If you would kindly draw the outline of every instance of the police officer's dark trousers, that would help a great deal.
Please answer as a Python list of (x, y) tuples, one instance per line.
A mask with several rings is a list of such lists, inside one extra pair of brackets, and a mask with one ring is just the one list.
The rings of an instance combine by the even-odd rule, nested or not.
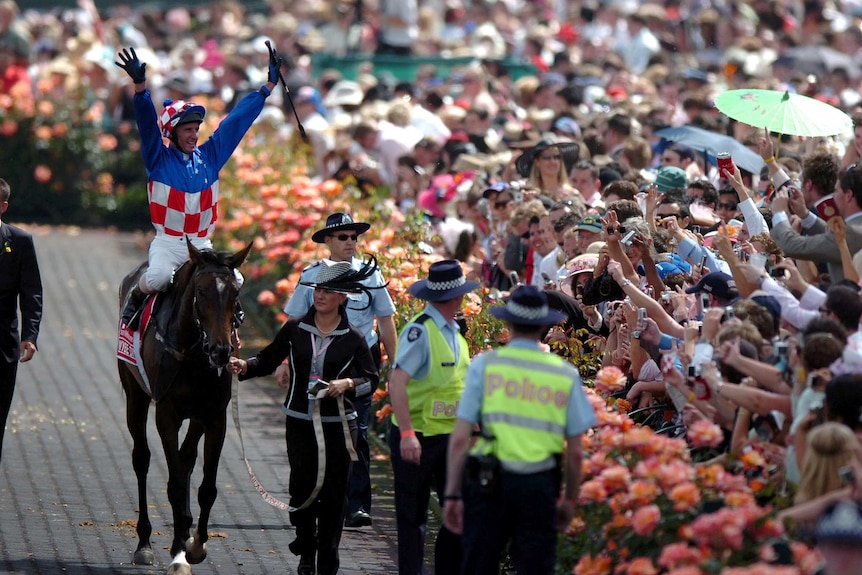
[[(432, 488), (441, 499), (445, 489), (447, 454), (449, 434), (426, 437), (417, 433), (422, 449), (420, 464), (416, 465), (403, 461), (400, 452), (400, 429), (393, 425), (390, 432), (389, 444), (393, 469), (398, 541), (398, 563), (399, 575), (425, 575), (424, 552), (430, 495)], [(442, 575), (459, 575), (462, 553), (461, 538), (441, 525), (437, 537), (435, 549), (435, 573)]]
[[(323, 485), (315, 501), (307, 508), (290, 513), (290, 520), (296, 529), (296, 539), (288, 546), (295, 555), (312, 556), (317, 553), (317, 574), (322, 575), (335, 575), (339, 567), (338, 551), (346, 512), (347, 488), (351, 462), (345, 443), (342, 423), (323, 423), (326, 454), (326, 470)], [(289, 464), (291, 469), (289, 484), (291, 506), (300, 506), (312, 492), (316, 482), (318, 462), (318, 446), (311, 421), (286, 417), (286, 438)], [(354, 442), (356, 434), (355, 420), (350, 420), (350, 429)]]
[(464, 531), (463, 535), (464, 555), (462, 573), (474, 575), (498, 575), (506, 542), (510, 542), (509, 551), (518, 575), (549, 575), (554, 573), (557, 540), (556, 521), (556, 503), (559, 491), (559, 474), (552, 470), (533, 474), (515, 474), (501, 471), (495, 489), (490, 493), (483, 493), (475, 477), (465, 476), (463, 493), (464, 513)]
[[(370, 446), (368, 440), (368, 431), (371, 413), (372, 395), (357, 399), (354, 403), (358, 433), (356, 440), (356, 452), (359, 460), (353, 463), (348, 486), (348, 513), (362, 509), (370, 514), (372, 501), (370, 477)], [(380, 344), (378, 341), (370, 350), (379, 373), (381, 359), (381, 353)]]

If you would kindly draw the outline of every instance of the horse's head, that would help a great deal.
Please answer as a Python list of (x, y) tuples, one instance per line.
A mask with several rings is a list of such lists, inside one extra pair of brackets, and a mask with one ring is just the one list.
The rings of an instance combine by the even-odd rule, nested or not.
[(251, 243), (242, 250), (233, 254), (216, 252), (209, 250), (199, 250), (188, 241), (191, 261), (195, 264), (192, 285), (194, 297), (193, 310), (194, 318), (199, 326), (201, 334), (202, 351), (207, 355), (211, 366), (221, 368), (227, 364), (233, 349), (231, 341), (231, 324), (240, 290), (240, 285), (234, 272), (245, 260), (252, 247)]

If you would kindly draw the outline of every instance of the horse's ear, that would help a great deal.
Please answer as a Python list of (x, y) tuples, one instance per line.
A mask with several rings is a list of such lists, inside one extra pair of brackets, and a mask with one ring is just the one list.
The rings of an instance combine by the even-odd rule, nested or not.
[(200, 250), (196, 248), (196, 247), (191, 241), (187, 235), (186, 239), (191, 261), (198, 263), (200, 256)]
[(228, 258), (227, 262), (230, 267), (235, 269), (240, 267), (247, 257), (253, 245), (253, 242), (250, 242), (245, 248), (238, 252), (232, 255)]

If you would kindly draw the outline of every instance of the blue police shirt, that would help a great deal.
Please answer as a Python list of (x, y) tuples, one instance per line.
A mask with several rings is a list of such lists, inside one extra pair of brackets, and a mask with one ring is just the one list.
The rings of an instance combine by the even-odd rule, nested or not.
[[(357, 299), (348, 298), (346, 305), (349, 324), (360, 330), (365, 336), (369, 347), (374, 346), (378, 340), (378, 336), (374, 328), (374, 317), (386, 317), (395, 314), (395, 307), (386, 288), (370, 289), (372, 304), (365, 309), (358, 309), (368, 305), (368, 296), (360, 293)], [(284, 308), (284, 312), (291, 317), (303, 317), (313, 304), (313, 288), (299, 284)], [(322, 262), (318, 262), (302, 270), (300, 282), (310, 283), (315, 281)], [(385, 282), (379, 267), (371, 276), (361, 283), (370, 288), (384, 286)], [(363, 261), (354, 257), (351, 261), (352, 269), (357, 270), (361, 268)]]
[[(488, 352), (477, 355), (473, 358), (467, 372), (464, 392), (458, 406), (457, 417), (472, 424), (480, 423), (485, 379), (485, 368), (488, 358)], [(572, 388), (567, 406), (566, 423), (566, 436), (570, 437), (584, 433), (598, 422), (596, 413), (586, 397), (578, 371), (572, 364), (565, 364), (571, 368), (572, 380)], [(516, 338), (509, 342), (508, 346), (523, 349), (540, 349), (536, 341), (524, 338)]]
[[(430, 345), (427, 330), (423, 324), (411, 322), (404, 328), (399, 337), (399, 341), (394, 365), (407, 373), (414, 379), (421, 379), (426, 376), (430, 368)], [(460, 332), (458, 324), (454, 320), (448, 323), (435, 306), (428, 304), (423, 311), (433, 321), (443, 334), (454, 353), (456, 365), (459, 360), (460, 347), (457, 337)]]

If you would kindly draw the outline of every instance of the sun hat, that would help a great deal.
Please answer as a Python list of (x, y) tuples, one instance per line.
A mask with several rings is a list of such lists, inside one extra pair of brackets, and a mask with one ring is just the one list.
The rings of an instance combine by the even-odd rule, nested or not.
[(567, 265), (567, 276), (571, 277), (582, 273), (593, 272), (594, 269), (598, 262), (598, 257), (596, 254), (586, 253), (572, 258)]
[(601, 233), (603, 230), (601, 219), (595, 215), (589, 214), (582, 218), (575, 227), (576, 230), (597, 233)]
[(517, 324), (534, 325), (538, 326), (555, 324), (565, 319), (566, 315), (556, 310), (549, 308), (547, 297), (543, 291), (535, 286), (520, 286), (513, 291), (504, 305), (500, 305), (489, 308), (489, 312), (497, 318)]
[(675, 166), (662, 166), (657, 172), (655, 183), (660, 193), (665, 193), (672, 189), (685, 189), (688, 184), (688, 179), (684, 170)]
[(358, 269), (354, 269), (351, 261), (336, 261), (328, 259), (322, 259), (314, 282), (300, 282), (301, 285), (314, 289), (319, 288), (331, 291), (347, 294), (350, 300), (362, 300), (363, 294), (367, 297), (366, 305), (361, 308), (349, 308), (359, 310), (367, 309), (371, 305), (372, 297), (370, 291), (376, 289), (385, 289), (388, 284), (373, 287), (365, 286), (362, 282), (372, 276), (378, 270), (377, 259), (372, 255), (362, 263)]
[(327, 236), (339, 231), (356, 231), (358, 235), (364, 233), (370, 229), (370, 224), (362, 222), (355, 222), (350, 215), (342, 212), (337, 212), (327, 216), (325, 227), (315, 232), (312, 236), (312, 240), (316, 243), (324, 243)]
[(204, 107), (189, 101), (181, 100), (172, 100), (168, 99), (163, 102), (164, 108), (159, 118), (159, 122), (161, 130), (163, 136), (170, 139), (172, 137), (174, 130), (178, 125), (195, 122), (200, 123), (203, 121), (206, 111)]
[(535, 158), (544, 150), (550, 147), (555, 147), (560, 150), (567, 174), (579, 160), (580, 145), (576, 142), (568, 141), (555, 141), (549, 138), (544, 138), (531, 148), (525, 151), (516, 161), (516, 167), (519, 174), (525, 178), (529, 177)]
[(363, 102), (365, 95), (361, 87), (358, 82), (347, 80), (342, 80), (335, 83), (327, 93), (324, 103), (327, 107), (348, 106), (359, 106)]
[(350, 261), (335, 261), (328, 259), (323, 259), (320, 268), (314, 281), (304, 285), (312, 288), (323, 287), (332, 291), (341, 291), (326, 284), (337, 284), (338, 280), (350, 272), (352, 268)]
[(414, 297), (431, 302), (443, 302), (465, 294), (479, 287), (479, 282), (466, 280), (460, 262), (451, 259), (436, 262), (431, 264), (427, 278), (417, 281), (410, 286), (409, 291)]

